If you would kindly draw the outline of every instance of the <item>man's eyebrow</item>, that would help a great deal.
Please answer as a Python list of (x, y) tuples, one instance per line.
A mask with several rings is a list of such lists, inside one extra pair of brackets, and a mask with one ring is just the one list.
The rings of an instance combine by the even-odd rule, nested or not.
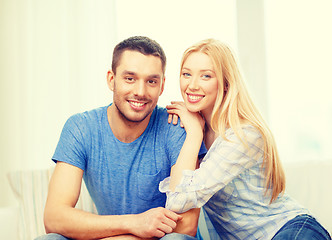
[(147, 76), (150, 78), (156, 79), (160, 79), (161, 77), (161, 75), (159, 74), (154, 74)]
[(130, 71), (126, 70), (122, 72), (122, 75), (128, 75), (135, 76), (136, 74), (137, 73)]
[[(120, 74), (123, 76), (129, 75), (130, 76), (137, 76), (139, 75), (135, 72), (127, 70), (125, 70)], [(159, 74), (152, 74), (150, 75), (149, 75), (145, 78), (154, 79), (161, 79), (161, 75)]]

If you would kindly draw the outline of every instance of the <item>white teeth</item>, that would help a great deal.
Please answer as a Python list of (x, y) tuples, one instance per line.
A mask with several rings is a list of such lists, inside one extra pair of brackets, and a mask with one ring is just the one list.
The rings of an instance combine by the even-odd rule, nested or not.
[(134, 102), (132, 102), (130, 103), (136, 107), (140, 107), (144, 105), (144, 103)]
[(203, 98), (203, 96), (192, 95), (188, 95), (188, 96), (191, 100), (195, 101), (199, 100)]

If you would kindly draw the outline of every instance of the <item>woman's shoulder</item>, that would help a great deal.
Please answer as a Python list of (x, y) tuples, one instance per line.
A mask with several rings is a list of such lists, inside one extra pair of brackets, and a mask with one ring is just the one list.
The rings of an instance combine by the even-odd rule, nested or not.
[[(250, 124), (246, 124), (237, 129), (238, 131), (233, 130), (235, 129), (229, 128), (227, 129), (224, 136), (221, 135), (216, 138), (209, 151), (213, 151), (221, 155), (228, 154), (232, 154), (232, 156), (250, 156), (248, 159), (256, 160), (252, 163), (255, 163), (261, 159), (263, 152), (264, 144), (264, 140), (261, 133), (257, 128)], [(257, 154), (259, 152), (262, 154)], [(254, 155), (256, 157), (251, 157)]]
[(262, 148), (264, 144), (264, 140), (262, 135), (258, 128), (250, 124), (242, 124), (237, 130), (230, 128), (226, 129), (224, 136), (221, 134), (215, 139), (214, 143), (215, 147), (226, 146), (238, 147), (242, 148), (243, 147), (247, 148), (249, 145), (249, 147), (253, 147), (255, 146), (259, 148)]
[(258, 128), (249, 123), (244, 123), (246, 124), (241, 124), (238, 129), (236, 129), (230, 128), (226, 129), (225, 134), (226, 138), (232, 136), (241, 135), (241, 131), (243, 133), (245, 138), (261, 138), (262, 136), (262, 135)]

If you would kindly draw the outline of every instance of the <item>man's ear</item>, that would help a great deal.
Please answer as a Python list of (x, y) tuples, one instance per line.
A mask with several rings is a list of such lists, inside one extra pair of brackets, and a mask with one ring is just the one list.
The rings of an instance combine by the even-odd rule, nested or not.
[(165, 85), (165, 78), (164, 76), (162, 82), (161, 86), (161, 90), (159, 95), (160, 97), (162, 93), (163, 93)]
[(112, 92), (114, 89), (114, 79), (115, 75), (112, 70), (109, 70), (107, 73), (107, 83), (108, 87)]

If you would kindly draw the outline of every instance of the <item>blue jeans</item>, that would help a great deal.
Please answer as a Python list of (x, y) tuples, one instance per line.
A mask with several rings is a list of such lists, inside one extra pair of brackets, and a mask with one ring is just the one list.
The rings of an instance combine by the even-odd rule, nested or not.
[(197, 238), (187, 235), (183, 234), (175, 233), (169, 233), (171, 234), (167, 234), (163, 237), (159, 239), (161, 240), (196, 240)]
[(35, 240), (70, 240), (70, 239), (63, 236), (59, 234), (53, 233), (49, 233), (51, 234), (47, 234), (36, 238)]
[(271, 240), (331, 240), (331, 237), (325, 228), (318, 223), (315, 218), (309, 215), (303, 214), (305, 215), (299, 215), (293, 219), (287, 222), (275, 235)]
[[(161, 240), (196, 240), (196, 238), (187, 235), (175, 233), (171, 233), (164, 236)], [(58, 234), (52, 233), (50, 234), (44, 235), (37, 238), (34, 240), (70, 240), (70, 239)]]

